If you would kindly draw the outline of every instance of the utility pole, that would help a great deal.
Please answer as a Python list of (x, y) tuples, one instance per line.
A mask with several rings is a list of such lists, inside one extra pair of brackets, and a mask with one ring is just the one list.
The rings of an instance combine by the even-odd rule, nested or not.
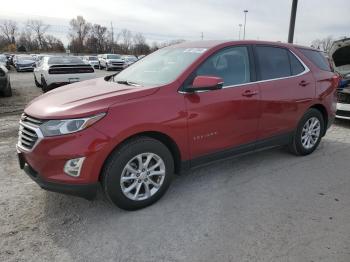
[(248, 11), (249, 10), (244, 10), (244, 16), (245, 14), (244, 23), (244, 29), (243, 40), (245, 40), (246, 34), (246, 19)]
[(202, 31), (201, 33), (201, 38), (202, 42), (204, 38), (204, 33)]
[(298, 1), (299, 0), (293, 0), (292, 4), (291, 13), (289, 29), (288, 39), (288, 43), (293, 43), (294, 35), (295, 24), (296, 16)]
[(241, 40), (241, 32), (242, 24), (239, 24), (239, 40)]
[(114, 30), (113, 25), (111, 20), (111, 43), (112, 47), (111, 50), (113, 54), (114, 52)]

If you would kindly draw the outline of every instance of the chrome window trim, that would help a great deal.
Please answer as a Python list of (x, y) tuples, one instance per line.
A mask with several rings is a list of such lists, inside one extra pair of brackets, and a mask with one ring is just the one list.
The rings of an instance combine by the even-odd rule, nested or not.
[[(249, 85), (253, 84), (257, 84), (262, 83), (273, 81), (288, 79), (301, 76), (306, 74), (310, 72), (311, 71), (307, 65), (301, 60), (301, 58), (292, 51), (289, 49), (286, 50), (290, 52), (298, 59), (298, 60), (303, 66), (304, 67), (304, 71), (296, 75), (289, 76), (285, 77), (275, 78), (250, 82), (235, 85), (227, 86), (226, 86), (221, 89), (231, 88)], [(198, 91), (190, 92), (182, 91), (178, 91), (178, 93), (182, 94), (186, 94), (201, 93), (211, 91), (218, 91), (216, 90), (206, 90), (202, 91)], [(279, 48), (283, 48), (285, 47), (281, 47)]]

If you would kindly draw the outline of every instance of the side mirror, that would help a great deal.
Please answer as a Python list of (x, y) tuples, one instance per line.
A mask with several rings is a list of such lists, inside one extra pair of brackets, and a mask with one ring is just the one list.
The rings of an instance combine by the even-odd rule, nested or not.
[(198, 91), (202, 91), (217, 90), (222, 88), (224, 82), (222, 78), (213, 76), (196, 76), (194, 80), (191, 88), (188, 88), (187, 91), (192, 92)]

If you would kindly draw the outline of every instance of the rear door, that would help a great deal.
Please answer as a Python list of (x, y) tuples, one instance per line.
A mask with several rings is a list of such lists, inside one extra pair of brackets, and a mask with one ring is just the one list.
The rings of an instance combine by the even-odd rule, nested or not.
[(199, 67), (193, 74), (187, 84), (191, 85), (195, 76), (203, 75), (210, 76), (215, 76), (223, 78), (224, 84), (223, 88), (219, 90), (185, 94), (185, 98), (188, 114), (188, 125), (190, 146), (192, 158), (194, 158), (241, 145), (247, 144), (256, 140), (259, 114), (259, 85), (253, 82), (255, 77), (251, 64), (252, 58), (249, 46), (237, 46), (223, 49), (210, 57), (203, 63)]
[(257, 66), (258, 81), (261, 93), (261, 117), (259, 121), (259, 140), (289, 133), (295, 129), (300, 118), (309, 106), (315, 95), (315, 86), (314, 79), (310, 71), (300, 58), (299, 58), (287, 48), (276, 46), (256, 45), (254, 50)]

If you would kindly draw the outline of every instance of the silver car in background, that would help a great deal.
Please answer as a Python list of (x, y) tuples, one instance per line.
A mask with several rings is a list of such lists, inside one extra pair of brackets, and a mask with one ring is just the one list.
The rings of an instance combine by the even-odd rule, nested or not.
[(97, 56), (84, 56), (83, 61), (89, 64), (93, 67), (95, 68), (99, 68), (99, 65), (100, 63)]

